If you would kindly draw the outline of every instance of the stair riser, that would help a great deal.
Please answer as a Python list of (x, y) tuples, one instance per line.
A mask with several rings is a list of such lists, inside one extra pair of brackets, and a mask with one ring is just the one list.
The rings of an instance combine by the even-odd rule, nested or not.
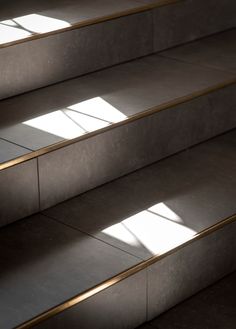
[(170, 256), (153, 265), (148, 268), (148, 314), (147, 319), (150, 320), (201, 290), (212, 284), (226, 275), (236, 270), (236, 260), (235, 256), (236, 248), (236, 242), (235, 238), (236, 230), (236, 221), (221, 229), (189, 245)]
[(1, 171), (0, 172), (0, 226), (4, 226), (24, 217), (28, 216), (39, 211), (39, 195), (38, 182), (37, 163), (37, 159), (33, 159), (28, 161), (6, 169)]
[(5, 48), (0, 49), (0, 70), (1, 74), (0, 83), (0, 99), (19, 94), (91, 72), (152, 53), (152, 17), (151, 12), (147, 11), (142, 13), (128, 16), (73, 30), (26, 42)]
[(67, 199), (103, 184), (170, 155), (231, 129), (236, 126), (235, 107), (236, 101), (234, 85), (207, 95), (146, 117), (116, 128), (98, 135), (39, 157), (39, 176), (40, 188), (41, 210), (45, 209)]
[(0, 49), (0, 70), (1, 74), (0, 85), (0, 99), (12, 96), (52, 84), (110, 66), (137, 58), (158, 51), (224, 30), (234, 27), (236, 23), (234, 0), (220, 1), (187, 0), (135, 14), (88, 26), (13, 45)]
[[(3, 226), (16, 220), (37, 212), (40, 199), (40, 209), (43, 210), (58, 203), (110, 181), (163, 158), (231, 129), (236, 126), (235, 108), (236, 102), (235, 84), (185, 103), (126, 124), (41, 156), (38, 158), (39, 180), (36, 160), (32, 160), (1, 171), (0, 176), (0, 188), (1, 200), (6, 200), (0, 204), (0, 224)], [(30, 172), (21, 169), (30, 166)], [(38, 179), (40, 188), (40, 196), (38, 192)], [(15, 179), (15, 175), (19, 175), (19, 179)]]
[(103, 291), (79, 304), (48, 320), (39, 325), (33, 326), (33, 328), (42, 329), (62, 329), (66, 328), (75, 329), (79, 328), (84, 329), (90, 328), (103, 329), (109, 329), (113, 328), (132, 329), (140, 325), (146, 321), (146, 269), (136, 274)]
[(236, 246), (235, 238), (236, 230), (236, 223), (234, 222), (215, 232), (188, 245), (138, 273), (84, 301), (49, 319), (33, 327), (37, 329), (87, 328), (106, 329), (132, 329), (139, 325), (141, 321), (150, 320), (161, 313), (223, 277), (236, 269), (236, 262), (235, 258)]

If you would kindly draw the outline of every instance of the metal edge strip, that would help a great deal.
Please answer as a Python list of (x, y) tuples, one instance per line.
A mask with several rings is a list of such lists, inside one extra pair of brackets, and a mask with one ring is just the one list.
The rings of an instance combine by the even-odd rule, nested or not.
[(176, 247), (162, 254), (154, 256), (147, 260), (142, 262), (115, 276), (80, 294), (53, 308), (26, 322), (19, 326), (15, 327), (15, 329), (28, 329), (74, 306), (87, 299), (108, 288), (131, 276), (148, 267), (156, 263), (162, 259), (174, 253), (188, 245), (211, 234), (220, 229), (236, 221), (236, 214), (231, 216), (204, 230), (198, 233), (191, 238), (187, 241)]
[(0, 49), (6, 48), (12, 46), (30, 41), (31, 41), (47, 37), (53, 35), (77, 29), (91, 25), (92, 25), (104, 22), (114, 19), (123, 17), (134, 14), (139, 13), (156, 8), (165, 6), (180, 2), (182, 2), (185, 0), (162, 0), (162, 1), (149, 4), (140, 4), (138, 7), (121, 11), (108, 15), (91, 19), (88, 19), (82, 22), (76, 23), (68, 27), (48, 32), (40, 34), (36, 34), (17, 40), (11, 42), (3, 43), (5, 44), (0, 44)]
[(124, 120), (117, 123), (112, 124), (108, 126), (86, 134), (70, 140), (66, 140), (40, 149), (23, 155), (14, 159), (4, 162), (0, 164), (0, 171), (14, 166), (30, 160), (59, 149), (90, 138), (103, 133), (110, 130), (130, 123), (148, 116), (152, 115), (161, 111), (169, 109), (197, 98), (227, 87), (236, 83), (236, 78), (226, 81), (199, 91), (194, 92), (188, 95), (183, 96), (162, 104), (149, 109), (137, 114), (131, 116)]

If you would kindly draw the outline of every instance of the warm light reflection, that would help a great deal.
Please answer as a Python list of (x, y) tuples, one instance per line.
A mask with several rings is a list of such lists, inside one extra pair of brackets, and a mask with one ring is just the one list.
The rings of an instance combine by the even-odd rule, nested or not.
[[(182, 219), (163, 203), (159, 203), (152, 207), (126, 219), (122, 222), (105, 229), (101, 232), (133, 246), (142, 246), (148, 250), (151, 254), (156, 255), (161, 254), (169, 250), (186, 241), (197, 232), (181, 224)], [(155, 209), (159, 213), (153, 213)]]
[(111, 124), (122, 120), (126, 118), (126, 116), (118, 110), (108, 103), (101, 98), (97, 97), (76, 104), (67, 108), (49, 113), (24, 122), (23, 124), (46, 132), (66, 139), (72, 139), (80, 136), (88, 132), (91, 132), (102, 128)]
[(71, 26), (68, 22), (50, 17), (45, 16), (38, 14), (31, 14), (11, 19), (5, 20), (0, 22), (0, 43), (2, 44), (26, 38), (33, 34), (39, 34), (53, 31), (65, 28)]

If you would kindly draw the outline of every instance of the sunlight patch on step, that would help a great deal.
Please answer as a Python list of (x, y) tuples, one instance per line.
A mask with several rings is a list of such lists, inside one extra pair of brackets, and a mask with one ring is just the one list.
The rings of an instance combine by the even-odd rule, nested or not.
[(98, 118), (99, 119), (112, 123), (118, 122), (123, 120), (127, 118), (127, 116), (125, 115), (110, 104), (100, 97), (96, 97), (91, 99), (68, 107), (68, 108), (84, 114), (93, 116)]
[(33, 33), (11, 26), (7, 26), (1, 23), (0, 21), (0, 44), (2, 44), (10, 42), (15, 41), (29, 37)]
[(133, 246), (138, 246), (140, 245), (138, 239), (128, 230), (123, 222), (121, 222), (103, 230), (102, 232), (108, 235), (126, 243)]
[(183, 220), (173, 211), (166, 205), (163, 203), (159, 203), (149, 208), (148, 211), (149, 211), (157, 215), (167, 219), (170, 220), (175, 221), (173, 222), (183, 223)]
[(31, 15), (22, 16), (14, 19), (14, 21), (25, 29), (29, 30), (35, 33), (44, 33), (64, 28), (71, 26), (68, 22), (50, 17), (45, 16), (37, 14), (29, 14)]
[(149, 251), (153, 255), (161, 254), (187, 241), (197, 233), (195, 231), (184, 225), (182, 219), (163, 203), (158, 203), (158, 204), (128, 218), (117, 224), (111, 226), (103, 230), (102, 233), (121, 241), (129, 245), (139, 248), (144, 248)]
[(65, 115), (62, 110), (59, 110), (45, 115), (43, 115), (34, 119), (23, 122), (23, 124), (27, 125), (34, 128), (38, 129), (51, 134), (67, 139), (71, 139), (84, 134), (84, 130), (77, 125), (71, 120), (67, 117)]
[(30, 14), (27, 15), (2, 21), (0, 23), (0, 44), (2, 44), (15, 41), (26, 38), (32, 35), (37, 34), (45, 33), (53, 31), (62, 29), (71, 26), (68, 22), (50, 17), (45, 16), (38, 14)]
[(93, 131), (100, 129), (109, 125), (126, 119), (127, 117), (122, 113), (100, 97), (96, 97), (91, 99), (75, 104), (64, 109), (55, 111), (32, 119), (24, 122), (23, 124), (57, 136), (66, 139), (72, 139)]

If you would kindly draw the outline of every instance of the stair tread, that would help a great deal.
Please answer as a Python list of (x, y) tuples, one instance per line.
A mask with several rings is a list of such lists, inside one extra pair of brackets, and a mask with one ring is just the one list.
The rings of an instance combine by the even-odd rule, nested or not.
[(50, 219), (42, 215), (35, 215), (6, 228), (0, 232), (1, 260), (1, 272), (0, 289), (1, 293), (0, 304), (1, 313), (0, 320), (0, 327), (6, 329), (15, 327), (76, 295), (117, 274), (140, 262), (140, 260), (132, 256), (88, 236)]
[[(4, 100), (0, 102), (2, 110), (0, 128), (0, 138), (7, 140), (34, 151), (47, 147), (54, 144), (63, 145), (64, 141), (85, 135), (91, 132), (110, 128), (122, 121), (145, 114), (150, 109), (163, 106), (168, 103), (176, 102), (182, 98), (189, 97), (233, 80), (236, 78), (235, 73), (217, 70), (199, 65), (186, 63), (154, 54), (149, 56), (71, 80), (25, 94)], [(235, 36), (230, 32), (225, 32), (225, 36), (229, 38)]]
[[(236, 130), (228, 133), (185, 151), (98, 188), (46, 211), (10, 225), (0, 230), (1, 279), (0, 284), (1, 295), (0, 304), (1, 313), (0, 326), (9, 329), (40, 314), (53, 307), (141, 262), (140, 258), (145, 259), (157, 254), (162, 254), (191, 239), (199, 232), (236, 213), (235, 198), (236, 179), (234, 173), (236, 165)], [(120, 236), (124, 241), (119, 242)]]
[[(120, 179), (105, 185), (44, 211), (44, 214), (82, 231), (145, 260), (157, 254), (161, 254), (187, 240), (199, 232), (236, 213), (235, 197), (236, 179), (234, 172), (236, 165), (236, 130), (171, 157), (170, 157)], [(166, 240), (166, 231), (170, 238)], [(145, 227), (148, 222), (150, 227)]]
[(0, 139), (0, 162), (6, 162), (16, 157), (24, 155), (30, 152), (30, 150), (28, 150), (20, 146), (14, 144), (10, 142)]
[(161, 54), (166, 57), (170, 58), (174, 58), (185, 62), (198, 64), (217, 69), (221, 69), (232, 73), (236, 73), (236, 29), (233, 29), (226, 32), (220, 33), (216, 35), (209, 37), (204, 38), (194, 42), (162, 52)]
[(126, 15), (132, 12), (137, 12), (144, 9), (146, 5), (153, 5), (157, 6), (166, 2), (171, 3), (167, 0), (151, 0), (147, 2), (144, 0), (95, 0), (97, 1), (91, 0), (82, 1), (72, 0), (67, 1), (65, 0), (36, 1), (23, 0), (20, 7), (15, 3), (9, 3), (1, 4), (0, 17), (0, 45), (13, 44), (36, 35), (44, 36), (51, 32), (57, 32), (63, 29), (69, 29), (74, 26), (80, 25), (84, 26), (93, 23), (115, 17)]

